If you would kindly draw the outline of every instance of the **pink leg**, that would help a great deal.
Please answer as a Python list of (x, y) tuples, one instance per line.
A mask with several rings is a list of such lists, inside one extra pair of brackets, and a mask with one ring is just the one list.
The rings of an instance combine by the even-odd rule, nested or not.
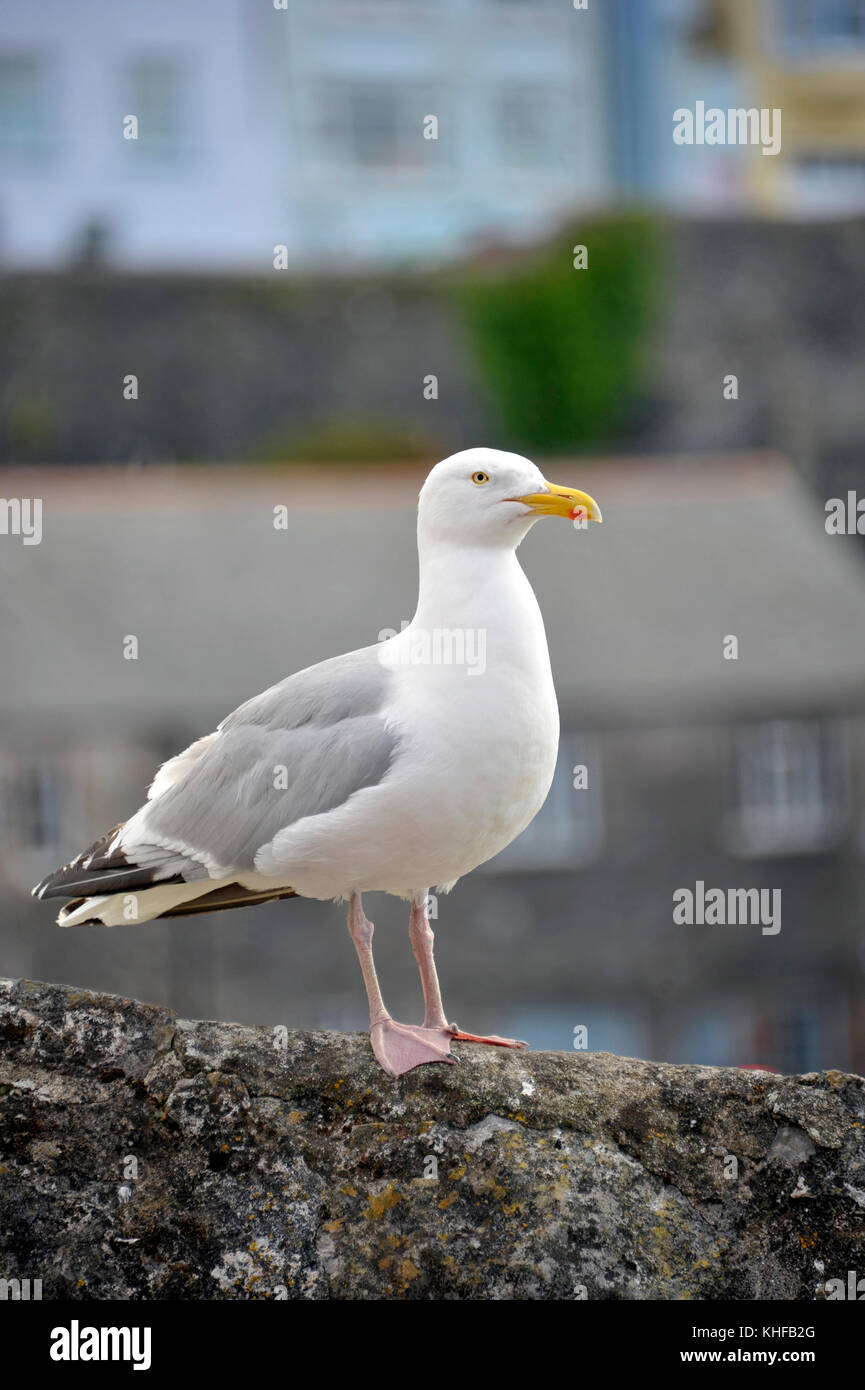
[(426, 907), (427, 893), (416, 895), (411, 901), (409, 934), (413, 952), (420, 972), (425, 1008), (424, 1027), (448, 1030), (449, 1026), (444, 1013), (439, 984), (433, 956), (434, 934), (429, 924)]
[(513, 1048), (526, 1048), (526, 1042), (501, 1037), (497, 1035), (481, 1036), (463, 1032), (454, 1024), (449, 1024), (445, 1017), (433, 954), (434, 934), (430, 926), (426, 908), (427, 894), (425, 890), (412, 899), (409, 932), (413, 951), (420, 971), (425, 1007), (424, 1028), (442, 1033), (453, 1039)]
[(456, 1059), (449, 1052), (450, 1036), (438, 1031), (401, 1024), (393, 1020), (384, 1005), (375, 968), (372, 949), (373, 925), (364, 914), (360, 894), (354, 893), (351, 898), (348, 915), (348, 928), (353, 940), (360, 964), (368, 999), (370, 1012), (370, 1036), (374, 1053), (379, 1063), (388, 1075), (395, 1077), (423, 1063), (436, 1062), (454, 1063)]

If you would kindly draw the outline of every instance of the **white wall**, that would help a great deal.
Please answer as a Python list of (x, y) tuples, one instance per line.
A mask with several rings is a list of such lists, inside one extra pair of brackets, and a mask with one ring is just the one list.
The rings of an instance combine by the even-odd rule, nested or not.
[[(129, 5), (95, 0), (2, 0), (0, 7), (0, 61), (36, 53), (44, 66), (44, 134), (37, 147), (17, 155), (4, 141), (0, 147), (0, 254), (7, 265), (58, 267), (69, 259), (86, 223), (95, 217), (108, 225), (111, 260), (132, 267), (187, 265), (203, 267), (269, 258), (276, 216), (273, 171), (274, 124), (269, 75), (257, 54), (244, 0), (139, 0)], [(128, 65), (139, 58), (169, 59), (182, 65), (184, 139), (174, 158), (154, 159), (147, 153), (143, 129), (140, 142), (123, 139), (122, 120), (133, 110)]]

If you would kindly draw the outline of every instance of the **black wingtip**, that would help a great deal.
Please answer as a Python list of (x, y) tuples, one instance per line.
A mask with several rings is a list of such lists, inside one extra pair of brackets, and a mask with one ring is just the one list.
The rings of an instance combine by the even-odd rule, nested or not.
[(123, 827), (121, 823), (96, 840), (92, 845), (60, 868), (46, 875), (30, 892), (37, 899), (74, 896), (82, 892), (88, 894), (104, 891), (99, 884), (106, 880), (110, 886), (115, 880), (119, 891), (123, 886), (123, 880), (131, 874), (135, 876), (135, 887), (153, 880), (153, 870), (141, 870), (129, 863), (122, 851), (109, 849), (116, 835)]
[(67, 870), (62, 869), (49, 874), (31, 890), (31, 897), (41, 900), (54, 896), (69, 896), (71, 891), (66, 889), (63, 876)]

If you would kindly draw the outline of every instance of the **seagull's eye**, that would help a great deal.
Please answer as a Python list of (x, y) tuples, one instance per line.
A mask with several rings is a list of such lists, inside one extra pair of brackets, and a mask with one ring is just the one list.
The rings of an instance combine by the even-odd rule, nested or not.
[(488, 473), (479, 470), (473, 473), (471, 477), (472, 482), (477, 485), (482, 485), (487, 483), (490, 481), (490, 477)]

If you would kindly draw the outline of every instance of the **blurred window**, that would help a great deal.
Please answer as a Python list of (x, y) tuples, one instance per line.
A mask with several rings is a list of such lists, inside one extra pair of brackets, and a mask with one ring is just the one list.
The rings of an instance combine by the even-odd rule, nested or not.
[(833, 722), (814, 720), (810, 721), (775, 721), (741, 730), (737, 736), (735, 776), (735, 804), (730, 827), (732, 849), (746, 856), (821, 852), (837, 847), (850, 814), (844, 743), (839, 726)]
[(805, 993), (802, 982), (788, 977), (777, 982), (777, 990), (755, 997), (736, 991), (719, 1002), (706, 997), (683, 1018), (673, 1022), (669, 1060), (716, 1066), (768, 1066), (786, 1073), (806, 1072), (832, 1066), (846, 1069), (852, 1063), (849, 1015), (835, 989), (827, 999), (825, 987), (809, 979)]
[(41, 59), (34, 55), (2, 55), (0, 59), (0, 149), (3, 153), (27, 157), (37, 155), (44, 149), (47, 135), (45, 68)]
[(650, 1034), (641, 1011), (624, 1006), (602, 1006), (570, 1003), (566, 1006), (548, 1005), (532, 1005), (509, 1009), (500, 1020), (501, 1027), (506, 1021), (512, 1036), (526, 1039), (536, 1049), (573, 1052), (577, 1028), (585, 1028), (585, 1050), (589, 1052), (605, 1051), (629, 1058), (652, 1057)]
[[(539, 25), (547, 32), (557, 29), (561, 32), (563, 24), (567, 24), (567, 11), (563, 12), (563, 0), (474, 0), (478, 8), (485, 8), (492, 23), (509, 31), (519, 29), (526, 32), (530, 29), (535, 31)], [(564, 0), (567, 8), (571, 9), (570, 0)]]
[[(490, 869), (499, 872), (578, 868), (599, 858), (604, 842), (604, 821), (599, 749), (594, 737), (569, 735), (562, 737), (554, 778), (547, 800), (535, 818), (519, 837), (490, 863)], [(587, 785), (575, 787), (575, 769), (585, 767)]]
[(792, 185), (797, 207), (801, 212), (814, 212), (826, 217), (840, 213), (865, 211), (865, 156), (825, 154), (803, 157), (795, 161), (792, 172)]
[(190, 135), (186, 84), (182, 64), (172, 58), (147, 57), (135, 60), (129, 67), (128, 76), (129, 113), (137, 116), (139, 124), (137, 147), (148, 159), (157, 162), (174, 162), (188, 151)]
[(865, 0), (775, 0), (776, 32), (780, 45), (792, 50), (815, 51), (865, 46)]
[(555, 148), (552, 136), (549, 88), (532, 85), (508, 85), (499, 92), (495, 104), (495, 119), (501, 163), (507, 166), (525, 168), (546, 167), (555, 162)]
[(442, 118), (442, 105), (429, 88), (412, 83), (364, 81), (326, 82), (319, 91), (316, 134), (319, 154), (326, 159), (359, 166), (396, 169), (422, 166), (441, 155), (442, 141), (423, 138), (424, 117), (432, 115)]
[[(760, 1002), (753, 1018), (753, 1055), (757, 1063), (763, 1062), (785, 1073), (792, 1074), (819, 1070), (830, 1066), (846, 1069), (851, 1063), (849, 1019), (839, 1000), (811, 999), (793, 998)], [(794, 987), (785, 981), (785, 988), (789, 991)]]
[(63, 779), (59, 768), (53, 760), (41, 758), (30, 762), (10, 763), (3, 771), (3, 821), (4, 839), (9, 848), (58, 851), (60, 843), (61, 804), (63, 788)]
[(359, 164), (390, 165), (402, 162), (400, 152), (400, 119), (398, 90), (392, 88), (362, 84), (353, 87), (348, 94), (348, 133), (350, 137), (350, 155)]
[(819, 1010), (812, 1005), (798, 1003), (788, 1005), (776, 1013), (769, 1023), (769, 1030), (773, 1034), (769, 1054), (778, 1059), (781, 1069), (790, 1073), (805, 1072), (820, 1064), (823, 1029)]

